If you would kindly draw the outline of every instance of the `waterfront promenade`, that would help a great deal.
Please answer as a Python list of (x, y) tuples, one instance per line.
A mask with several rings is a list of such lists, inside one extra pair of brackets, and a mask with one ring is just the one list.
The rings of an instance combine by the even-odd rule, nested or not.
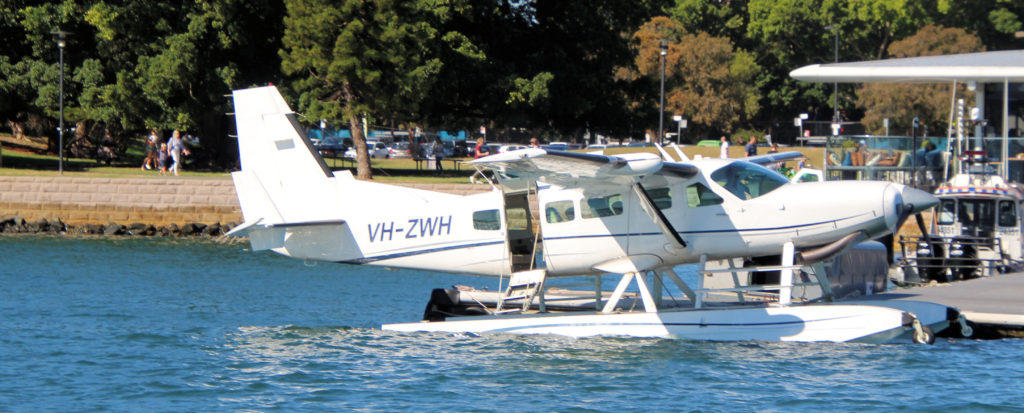
[[(48, 176), (0, 176), (0, 218), (19, 217), (29, 222), (41, 219), (53, 221), (55, 217), (69, 225), (118, 223), (126, 225), (140, 223), (158, 226), (192, 223), (213, 224), (237, 224), (243, 221), (232, 181), (229, 177), (216, 178), (166, 177), (70, 177)], [(489, 185), (453, 184), (398, 184), (421, 189), (466, 194), (490, 190)]]

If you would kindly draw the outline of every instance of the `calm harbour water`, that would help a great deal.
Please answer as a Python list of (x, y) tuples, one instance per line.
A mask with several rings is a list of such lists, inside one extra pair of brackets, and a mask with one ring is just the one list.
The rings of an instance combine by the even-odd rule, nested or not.
[(327, 264), (311, 266), (267, 252), (251, 253), (245, 246), (169, 239), (72, 239), (45, 237), (0, 237), (0, 411), (222, 411), (226, 410), (513, 411), (867, 411), (917, 410), (1018, 411), (1024, 408), (1024, 340), (977, 341), (939, 339), (934, 346), (907, 345), (797, 344), (758, 342), (722, 343), (659, 339), (592, 338), (578, 339), (550, 336), (415, 334), (381, 332), (380, 324), (419, 320), (431, 288), (460, 284), (494, 288), (492, 280), (443, 274)]

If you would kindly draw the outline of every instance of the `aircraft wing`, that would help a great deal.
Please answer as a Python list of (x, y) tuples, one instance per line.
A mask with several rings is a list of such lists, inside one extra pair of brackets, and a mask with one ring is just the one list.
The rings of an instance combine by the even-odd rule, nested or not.
[(741, 158), (741, 160), (761, 165), (787, 161), (804, 157), (803, 153), (797, 152), (780, 152), (782, 153), (777, 153)]
[(489, 156), (473, 160), (471, 164), (488, 166), (500, 170), (507, 175), (541, 181), (566, 186), (580, 185), (587, 181), (631, 184), (632, 179), (620, 179), (636, 176), (655, 174), (670, 174), (685, 178), (695, 175), (699, 170), (690, 164), (665, 162), (657, 155), (649, 153), (637, 153), (614, 155), (547, 150), (536, 148), (529, 148)]

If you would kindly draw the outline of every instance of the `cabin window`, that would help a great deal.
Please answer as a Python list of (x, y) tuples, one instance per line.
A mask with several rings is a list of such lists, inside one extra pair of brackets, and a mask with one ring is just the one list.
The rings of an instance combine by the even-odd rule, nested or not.
[(784, 177), (759, 165), (745, 162), (734, 162), (711, 173), (712, 180), (742, 200), (753, 199), (768, 193), (788, 183)]
[(545, 208), (545, 215), (548, 223), (557, 223), (571, 221), (575, 219), (574, 205), (573, 201), (556, 201), (547, 204)]
[(670, 191), (668, 187), (662, 188), (645, 189), (647, 193), (653, 201), (654, 204), (658, 209), (663, 210), (671, 208), (672, 204), (671, 196)]
[(583, 210), (582, 217), (587, 218), (608, 217), (623, 214), (623, 199), (621, 194), (609, 195), (611, 196), (591, 198), (586, 200), (586, 204)]
[(1006, 200), (999, 201), (998, 225), (1004, 227), (1011, 227), (1016, 226), (1016, 211), (1014, 202)]
[(475, 211), (473, 214), (473, 223), (474, 229), (481, 230), (500, 230), (500, 219), (499, 210), (493, 210)]
[(945, 199), (947, 200), (942, 200), (939, 207), (938, 222), (939, 225), (950, 225), (954, 224), (956, 215), (956, 201), (951, 199)]
[(686, 195), (687, 205), (690, 207), (699, 207), (722, 204), (723, 199), (701, 183), (697, 183), (686, 187)]

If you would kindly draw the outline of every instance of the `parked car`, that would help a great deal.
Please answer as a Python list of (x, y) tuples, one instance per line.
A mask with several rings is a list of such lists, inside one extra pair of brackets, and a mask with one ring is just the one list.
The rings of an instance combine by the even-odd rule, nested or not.
[(498, 146), (496, 153), (504, 153), (510, 151), (524, 149), (529, 148), (525, 145), (517, 144), (507, 144)]
[(473, 147), (465, 140), (458, 140), (453, 142), (453, 157), (465, 157), (472, 156), (471, 154)]
[(406, 141), (399, 141), (393, 143), (391, 147), (392, 156), (396, 158), (410, 158), (411, 156), (410, 144)]
[(565, 142), (552, 142), (546, 145), (542, 145), (542, 148), (547, 149), (562, 151), (569, 150), (569, 144)]
[[(392, 152), (383, 142), (372, 140), (368, 140), (366, 141), (368, 153), (371, 159), (382, 158), (386, 159), (392, 157)], [(346, 158), (354, 159), (358, 156), (355, 147), (353, 146), (344, 153)]]
[(339, 156), (346, 153), (348, 148), (340, 138), (333, 137), (329, 137), (325, 139), (319, 139), (313, 142), (314, 148), (320, 152), (323, 156)]

